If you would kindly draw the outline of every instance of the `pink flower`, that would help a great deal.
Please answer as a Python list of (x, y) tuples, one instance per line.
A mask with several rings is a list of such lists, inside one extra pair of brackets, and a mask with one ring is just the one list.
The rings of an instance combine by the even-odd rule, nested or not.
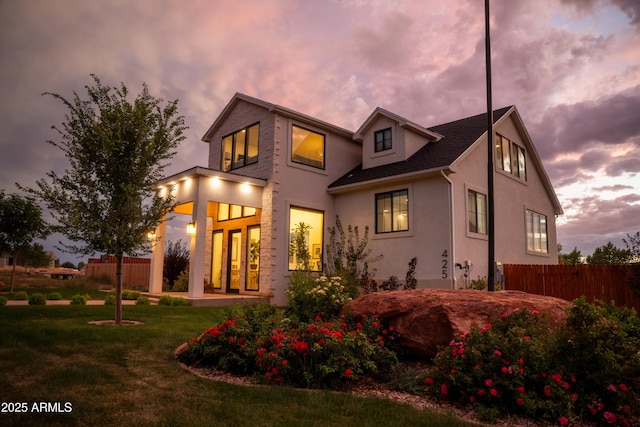
[(446, 384), (442, 384), (441, 387), (441, 392), (443, 395), (447, 395), (448, 394), (448, 390)]
[(425, 384), (433, 384), (434, 382), (434, 381), (431, 377), (427, 377), (426, 379), (425, 377)]
[(470, 396), (469, 400), (471, 401), (469, 402), (475, 403), (476, 399), (475, 400), (475, 396)]
[(624, 384), (623, 383), (619, 384), (619, 390), (623, 392), (627, 392), (628, 391), (628, 387)]
[(612, 384), (610, 384), (607, 386), (607, 390), (614, 392), (617, 392), (617, 388)]
[(521, 357), (518, 361), (519, 365), (523, 365), (524, 363), (524, 361)]
[(523, 393), (525, 392), (525, 388), (523, 386), (519, 386), (517, 389), (518, 392)]
[(288, 360), (283, 360), (282, 363), (283, 367), (284, 366), (288, 365)]
[(485, 390), (481, 389), (479, 391), (478, 389), (477, 395), (479, 396), (483, 396), (485, 394)]
[(344, 373), (344, 376), (347, 378), (349, 378), (353, 373), (352, 369), (348, 368), (347, 368)]
[(500, 351), (496, 349), (494, 352), (496, 355), (500, 357), (501, 355), (502, 357), (502, 355), (501, 351)]
[(508, 374), (508, 368), (506, 367), (502, 367), (501, 370), (501, 372), (506, 374), (507, 372)]
[(498, 396), (498, 393), (496, 389), (494, 388), (493, 387), (490, 391), (491, 396), (496, 397)]
[(565, 426), (569, 424), (569, 419), (563, 416), (559, 418), (559, 423), (561, 426)]
[(607, 423), (611, 424), (616, 423), (617, 419), (616, 415), (611, 412), (605, 411), (603, 414), (603, 416), (607, 422)]
[(493, 385), (492, 379), (486, 379), (485, 381), (485, 385), (488, 387), (492, 387)]
[(305, 342), (299, 341), (297, 343), (296, 341), (295, 348), (296, 352), (300, 353), (304, 353), (308, 351), (308, 346)]
[(518, 398), (517, 397), (516, 402), (519, 406), (522, 406), (524, 404), (524, 400), (522, 398)]
[(544, 394), (548, 397), (550, 397), (552, 393), (551, 394), (551, 389), (549, 385), (545, 385), (544, 390)]

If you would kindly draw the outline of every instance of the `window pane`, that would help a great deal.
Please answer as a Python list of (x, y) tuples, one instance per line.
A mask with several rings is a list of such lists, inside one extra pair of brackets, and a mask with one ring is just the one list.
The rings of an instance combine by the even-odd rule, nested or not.
[(519, 173), (519, 177), (524, 180), (526, 180), (526, 169), (525, 152), (523, 148), (519, 147), (518, 148), (518, 157)]
[(223, 235), (223, 231), (213, 231), (212, 248), (212, 272), (211, 276), (212, 284), (215, 289), (221, 289), (222, 263)]
[(499, 136), (497, 136), (496, 139), (497, 140), (496, 145), (496, 161), (497, 165), (500, 169), (504, 169), (503, 162), (503, 158), (502, 149), (503, 151), (502, 142), (502, 138)]
[(260, 226), (248, 227), (248, 232), (247, 259), (248, 260), (247, 267), (247, 273), (246, 290), (259, 290), (259, 281), (258, 283), (260, 264)]
[(235, 134), (234, 149), (234, 155), (232, 163), (232, 169), (244, 166), (245, 154), (245, 150), (246, 130), (243, 130)]
[(233, 219), (239, 218), (242, 217), (242, 206), (240, 205), (230, 205), (230, 218)]
[(246, 158), (245, 165), (256, 163), (258, 160), (258, 147), (259, 125), (257, 124), (248, 129), (247, 145), (246, 154)]
[(250, 207), (244, 207), (243, 210), (243, 215), (244, 217), (257, 215), (256, 214), (256, 208)]
[(509, 140), (503, 137), (501, 137), (502, 142), (503, 164), (503, 170), (508, 171), (506, 172), (511, 172), (511, 160), (510, 153)]
[(408, 229), (408, 199), (406, 191), (402, 191), (394, 193), (393, 200), (393, 216), (394, 218), (393, 231), (404, 231)]
[(375, 152), (378, 152), (391, 149), (392, 145), (392, 137), (391, 128), (386, 129), (374, 132), (375, 148)]
[(218, 216), (217, 220), (220, 221), (228, 220), (229, 218), (229, 205), (225, 203), (219, 203), (218, 206)]
[(405, 231), (409, 229), (408, 224), (408, 190), (402, 190), (393, 192), (376, 194), (376, 233), (383, 233), (397, 231)]
[(292, 155), (291, 160), (294, 162), (300, 163), (319, 168), (324, 169), (324, 154), (325, 136), (299, 127), (294, 125), (292, 128)]
[(232, 148), (232, 144), (233, 136), (232, 135), (225, 137), (222, 141), (222, 147), (221, 170), (223, 171), (227, 171), (231, 169)]
[(487, 224), (486, 226), (487, 218), (487, 213), (486, 196), (480, 193), (476, 193), (477, 211), (477, 233), (482, 234), (487, 234)]
[(476, 197), (476, 193), (472, 191), (468, 191), (468, 202), (467, 200), (468, 208), (468, 216), (469, 232), (473, 232), (473, 233), (477, 232), (477, 216)]
[[(301, 222), (310, 227), (305, 236), (305, 242), (309, 257), (309, 266), (312, 271), (322, 271), (323, 234), (324, 226), (323, 222), (324, 214), (322, 211), (318, 211), (292, 207), (290, 210), (290, 242), (294, 239), (296, 230)], [(296, 270), (298, 263), (295, 253), (289, 252), (289, 270)]]

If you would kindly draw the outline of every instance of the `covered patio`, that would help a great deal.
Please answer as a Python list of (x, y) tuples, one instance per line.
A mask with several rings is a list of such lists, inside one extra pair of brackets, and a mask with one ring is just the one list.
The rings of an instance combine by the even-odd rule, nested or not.
[[(228, 305), (232, 303), (252, 303), (256, 299), (269, 301), (268, 284), (259, 285), (261, 277), (268, 270), (259, 268), (259, 258), (269, 250), (260, 246), (261, 214), (263, 191), (268, 181), (199, 167), (195, 167), (157, 182), (157, 193), (163, 197), (173, 196), (177, 207), (171, 214), (191, 215), (185, 231), (189, 239), (189, 280), (187, 297), (191, 305)], [(166, 216), (156, 230), (150, 233), (152, 240), (151, 271), (149, 285), (149, 294), (155, 297), (163, 294), (163, 275), (167, 218)], [(208, 289), (205, 293), (205, 283)]]

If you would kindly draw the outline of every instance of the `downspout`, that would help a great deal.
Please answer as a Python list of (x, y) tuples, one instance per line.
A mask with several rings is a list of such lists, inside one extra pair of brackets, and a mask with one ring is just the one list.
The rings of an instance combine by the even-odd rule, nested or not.
[(452, 281), (453, 289), (458, 289), (457, 284), (457, 279), (455, 273), (455, 246), (454, 231), (455, 221), (454, 214), (453, 191), (453, 185), (452, 181), (448, 178), (444, 172), (444, 170), (440, 170), (442, 177), (448, 182), (449, 186), (449, 191), (448, 195), (450, 215), (449, 214), (450, 222), (450, 249), (449, 268), (451, 273), (453, 277)]

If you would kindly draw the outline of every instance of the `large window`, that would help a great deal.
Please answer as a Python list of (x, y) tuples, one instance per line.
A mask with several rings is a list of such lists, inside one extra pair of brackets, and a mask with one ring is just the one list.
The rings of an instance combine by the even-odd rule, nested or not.
[(499, 168), (523, 180), (526, 180), (526, 163), (525, 150), (514, 142), (500, 135), (497, 135), (496, 142), (496, 163)]
[(322, 169), (325, 169), (325, 136), (316, 132), (293, 125), (292, 132), (291, 161)]
[(391, 149), (392, 147), (392, 136), (391, 127), (383, 130), (377, 131), (374, 134), (375, 152), (379, 152)]
[(408, 190), (402, 190), (377, 194), (375, 197), (376, 203), (376, 233), (383, 233), (403, 231), (408, 231)]
[(259, 124), (255, 124), (222, 138), (222, 148), (221, 171), (227, 171), (239, 168), (254, 163), (258, 162), (258, 152)]
[(468, 190), (468, 225), (468, 232), (487, 235), (487, 200), (485, 195), (472, 190)]
[[(289, 219), (290, 229), (289, 266), (289, 270), (296, 270), (304, 267), (307, 262), (311, 271), (322, 271), (322, 265), (324, 218), (324, 213), (320, 211), (291, 207)], [(300, 244), (302, 239), (305, 245)]]
[(543, 215), (526, 209), (527, 246), (528, 252), (542, 253), (547, 254), (548, 252), (547, 216)]

